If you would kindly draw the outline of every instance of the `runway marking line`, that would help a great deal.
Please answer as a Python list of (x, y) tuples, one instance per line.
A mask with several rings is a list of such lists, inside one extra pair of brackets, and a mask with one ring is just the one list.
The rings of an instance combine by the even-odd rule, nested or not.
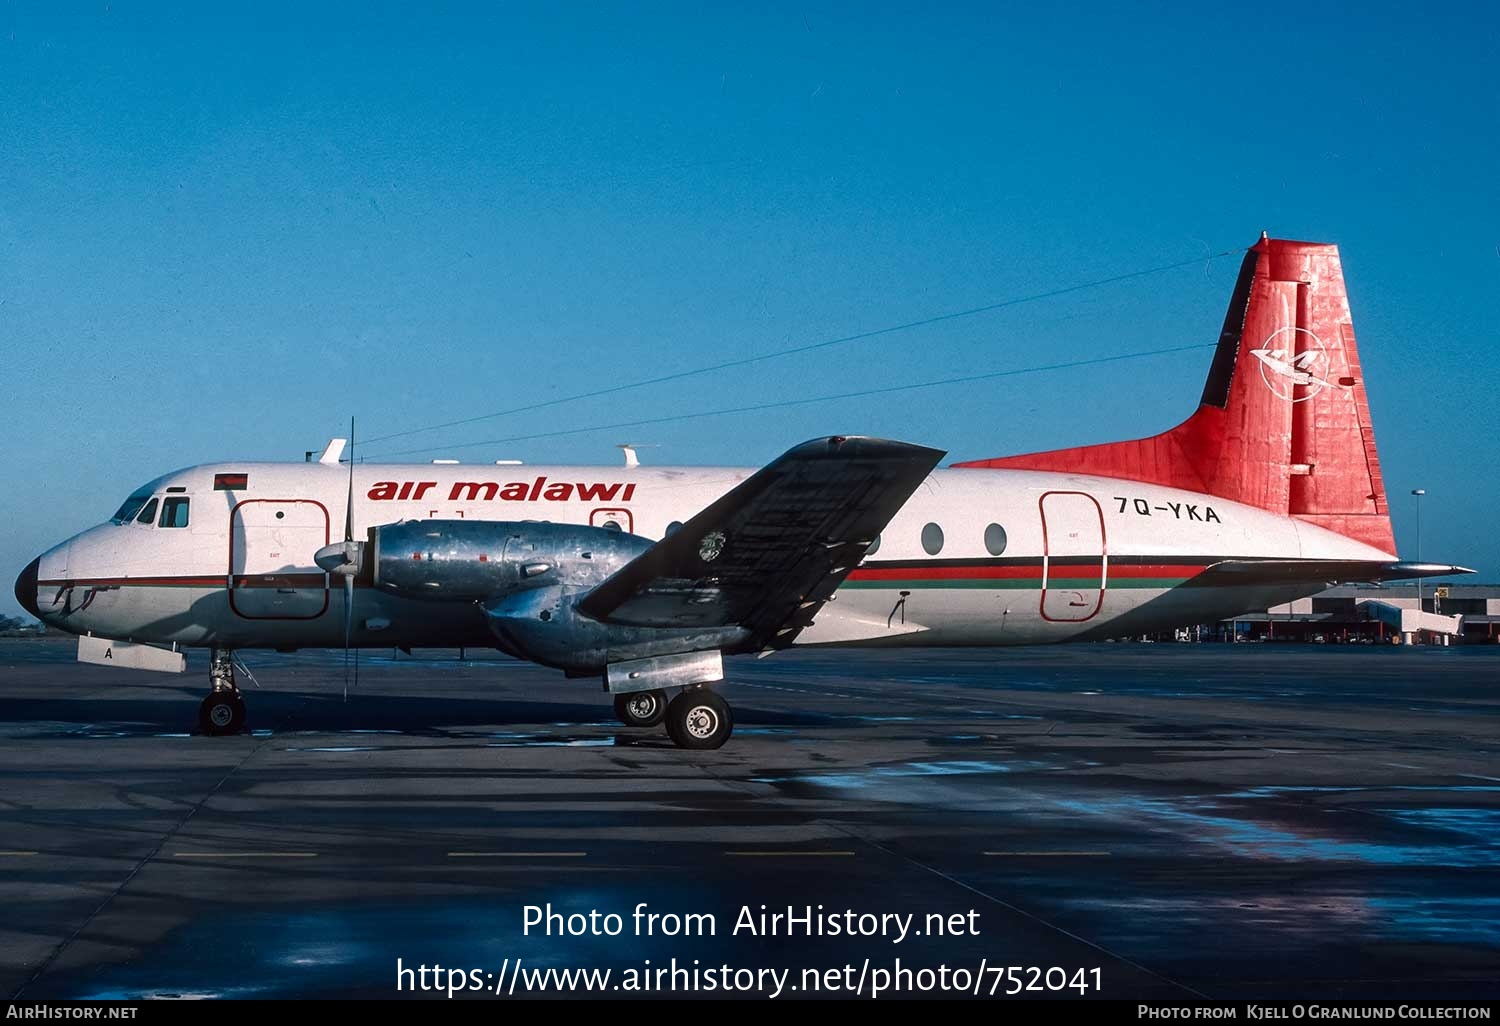
[(836, 856), (849, 857), (857, 854), (851, 850), (817, 850), (795, 851), (775, 851), (729, 850), (724, 852), (724, 856), (733, 857), (813, 857)]
[(185, 858), (318, 858), (318, 853), (312, 852), (175, 852), (172, 857)]
[(1106, 851), (983, 851), (982, 855), (996, 857), (1108, 857), (1113, 853)]
[(452, 858), (578, 858), (585, 857), (589, 854), (584, 851), (523, 851), (501, 852), (453, 851), (447, 853), (447, 857)]

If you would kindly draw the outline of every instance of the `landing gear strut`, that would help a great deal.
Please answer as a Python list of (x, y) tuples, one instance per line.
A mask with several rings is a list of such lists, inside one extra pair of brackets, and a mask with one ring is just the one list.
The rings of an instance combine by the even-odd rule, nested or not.
[(617, 717), (624, 725), (632, 727), (652, 727), (662, 722), (666, 714), (668, 702), (665, 692), (661, 690), (650, 690), (615, 695), (614, 708)]
[(693, 750), (708, 750), (720, 748), (732, 734), (733, 722), (730, 706), (720, 695), (705, 686), (693, 686), (682, 691), (667, 705), (665, 714), (666, 732), (678, 747)]
[(234, 679), (233, 665), (230, 652), (216, 647), (211, 650), (211, 665), (210, 670), (211, 692), (200, 705), (198, 715), (199, 730), (203, 733), (215, 736), (238, 734), (243, 731), (246, 720), (246, 706)]
[[(720, 748), (732, 734), (733, 719), (728, 703), (706, 685), (724, 678), (722, 655), (719, 651), (707, 650), (618, 661), (605, 666), (604, 681), (606, 689), (615, 692), (615, 711), (620, 720), (630, 726), (651, 726), (664, 721), (667, 734), (678, 747), (693, 750), (708, 750)], [(682, 690), (668, 703), (666, 687)]]

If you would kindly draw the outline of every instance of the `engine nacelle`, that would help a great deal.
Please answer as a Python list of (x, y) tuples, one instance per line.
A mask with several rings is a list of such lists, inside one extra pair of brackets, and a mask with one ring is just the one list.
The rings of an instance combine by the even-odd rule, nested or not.
[(491, 626), (506, 650), (535, 662), (579, 674), (599, 672), (609, 663), (650, 657), (702, 651), (732, 650), (747, 640), (748, 630), (738, 626), (715, 628), (651, 628), (603, 623), (578, 612), (575, 604), (589, 589), (573, 590), (559, 585), (513, 592), (483, 605)]
[(454, 520), (405, 521), (373, 529), (373, 584), (383, 590), (409, 598), (454, 601), (494, 600), (512, 592), (559, 586), (571, 591), (586, 590), (604, 580), (653, 544), (649, 539), (604, 528), (540, 522), (497, 522)]
[(576, 601), (654, 544), (649, 539), (604, 528), (540, 522), (496, 522), (453, 520), (424, 520), (385, 525), (371, 531), (373, 582), (379, 589), (405, 597), (438, 601), (481, 602), (501, 648), (512, 655), (577, 674), (601, 672), (608, 663), (679, 653), (731, 649), (745, 641), (748, 632), (741, 626), (709, 629), (647, 628), (603, 623), (577, 612)]

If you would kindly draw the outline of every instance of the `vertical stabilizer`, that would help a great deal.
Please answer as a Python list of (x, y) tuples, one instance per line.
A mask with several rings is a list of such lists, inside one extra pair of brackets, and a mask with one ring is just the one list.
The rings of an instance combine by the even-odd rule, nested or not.
[(1143, 481), (1210, 494), (1298, 518), (1393, 553), (1395, 547), (1337, 246), (1263, 238), (1246, 254), (1197, 411), (1189, 419), (1167, 432), (1144, 439), (955, 464), (960, 467), (1025, 469), (1081, 473)]

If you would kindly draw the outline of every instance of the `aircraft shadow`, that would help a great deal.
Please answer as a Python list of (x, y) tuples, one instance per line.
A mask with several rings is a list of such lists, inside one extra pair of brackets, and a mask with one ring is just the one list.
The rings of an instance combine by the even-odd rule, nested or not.
[[(616, 724), (608, 698), (600, 693), (597, 703), (562, 702), (503, 699), (350, 694), (346, 703), (338, 693), (314, 693), (247, 689), (246, 693), (251, 730), (327, 732), (372, 731), (441, 735), (481, 728), (530, 727), (593, 727)], [(189, 732), (194, 726), (198, 701), (206, 690), (182, 689), (181, 697), (166, 697), (160, 691), (137, 697), (123, 693), (119, 698), (0, 697), (0, 733), (16, 736), (16, 727), (36, 726), (36, 734), (81, 733), (115, 736)], [(736, 719), (745, 726), (816, 726), (836, 722), (828, 716), (736, 707)], [(52, 725), (67, 725), (64, 730), (48, 729)]]

